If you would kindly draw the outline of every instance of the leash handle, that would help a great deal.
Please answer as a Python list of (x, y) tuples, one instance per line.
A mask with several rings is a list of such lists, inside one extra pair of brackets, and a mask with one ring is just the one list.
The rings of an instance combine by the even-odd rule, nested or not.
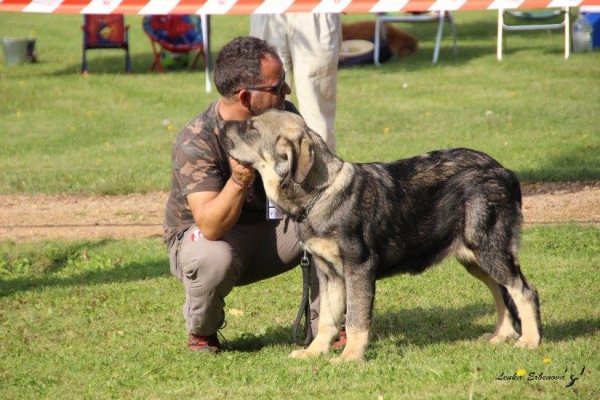
[[(310, 261), (307, 255), (306, 249), (304, 249), (304, 253), (300, 263), (302, 269), (303, 283), (303, 288), (301, 302), (293, 328), (293, 339), (296, 344), (301, 345), (308, 345), (313, 339), (312, 330), (310, 326), (310, 306), (309, 302), (310, 288)], [(304, 342), (298, 337), (303, 315), (305, 319), (304, 332)]]

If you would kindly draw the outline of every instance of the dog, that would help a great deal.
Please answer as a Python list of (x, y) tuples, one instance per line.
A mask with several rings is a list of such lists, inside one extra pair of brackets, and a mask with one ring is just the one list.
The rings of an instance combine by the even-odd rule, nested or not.
[[(416, 54), (418, 50), (418, 39), (410, 33), (395, 27), (390, 24), (385, 25), (387, 42), (389, 47), (394, 54), (401, 56)], [(365, 20), (352, 23), (342, 23), (342, 40), (350, 40), (359, 39), (374, 42), (375, 34), (375, 21)]]
[[(287, 215), (297, 222), (299, 239), (313, 257), (320, 286), (320, 313), (317, 335), (307, 348), (294, 351), (291, 356), (297, 358), (312, 357), (327, 353), (339, 333), (345, 310), (347, 343), (341, 355), (331, 362), (363, 360), (369, 340), (375, 293), (375, 280), (400, 273), (418, 274), (450, 255), (454, 255), (470, 274), (482, 281), (492, 292), (497, 312), (495, 332), (483, 335), (491, 344), (518, 338), (514, 346), (534, 349), (540, 344), (542, 332), (538, 292), (522, 272), (518, 260), (519, 239), (522, 221), (520, 182), (515, 174), (484, 153), (467, 149), (440, 150), (390, 163), (349, 163), (332, 154), (319, 135), (307, 127), (302, 117), (289, 112), (269, 110), (246, 121), (221, 122), (219, 139), (226, 152), (241, 163), (254, 167), (261, 175), (267, 196)], [(520, 324), (521, 334), (517, 334), (515, 323)]]

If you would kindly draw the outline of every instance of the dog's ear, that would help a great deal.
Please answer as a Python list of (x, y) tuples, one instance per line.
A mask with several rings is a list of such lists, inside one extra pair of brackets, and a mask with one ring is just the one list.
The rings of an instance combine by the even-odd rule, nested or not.
[(313, 165), (314, 161), (314, 147), (309, 135), (301, 134), (292, 139), (287, 135), (278, 137), (276, 144), (276, 153), (284, 160), (287, 168), (281, 172), (285, 171), (295, 184), (301, 184), (305, 179)]
[(292, 178), (295, 183), (301, 184), (305, 179), (312, 167), (314, 162), (314, 149), (309, 135), (301, 135), (299, 143), (295, 143), (293, 147), (296, 154), (295, 159), (290, 162)]

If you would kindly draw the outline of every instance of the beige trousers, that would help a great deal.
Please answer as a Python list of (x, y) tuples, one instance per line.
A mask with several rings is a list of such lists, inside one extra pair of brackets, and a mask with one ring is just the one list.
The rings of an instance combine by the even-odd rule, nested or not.
[(293, 81), (300, 112), (309, 127), (323, 137), (331, 151), (335, 153), (335, 142), (334, 123), (336, 111), (337, 75), (341, 38), (341, 18), (339, 14), (309, 13), (290, 13), (286, 14), (257, 14), (251, 16), (250, 35), (264, 39), (276, 48), (283, 62), (288, 85)]
[[(205, 239), (195, 224), (181, 235), (169, 249), (171, 273), (182, 282), (186, 296), (183, 306), (183, 314), (188, 331), (200, 335), (211, 335), (221, 328), (224, 321), (225, 298), (235, 286), (241, 286), (279, 275), (299, 265), (302, 251), (296, 233), (296, 225), (287, 218), (283, 220), (271, 220), (255, 225), (237, 225), (220, 240), (212, 241)], [(257, 301), (272, 301), (272, 299), (257, 299)]]

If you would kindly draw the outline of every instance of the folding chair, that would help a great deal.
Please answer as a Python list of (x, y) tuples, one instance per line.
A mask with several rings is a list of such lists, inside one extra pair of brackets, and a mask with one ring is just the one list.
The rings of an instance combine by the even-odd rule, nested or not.
[(205, 64), (207, 63), (203, 39), (201, 18), (196, 15), (148, 15), (143, 18), (142, 22), (143, 28), (151, 43), (154, 59), (152, 64), (150, 70), (156, 69), (161, 72), (165, 71), (164, 67), (161, 60), (161, 53), (164, 51), (175, 53), (186, 53), (197, 51), (189, 68), (194, 68), (200, 55), (205, 55)]
[(96, 49), (121, 49), (125, 50), (126, 73), (131, 73), (131, 63), (129, 51), (128, 35), (129, 25), (124, 25), (124, 15), (108, 15), (84, 14), (84, 24), (81, 28), (84, 34), (83, 39), (83, 49), (82, 70), (83, 74), (88, 72), (87, 60), (86, 55), (87, 50)]
[[(564, 7), (560, 9), (549, 9), (533, 11), (529, 11), (498, 9), (497, 46), (497, 60), (502, 61), (503, 43), (503, 31), (523, 31), (546, 30), (559, 30), (564, 29), (565, 41), (564, 40), (565, 54), (564, 59), (569, 59), (570, 45), (570, 14), (569, 7)], [(519, 23), (511, 24), (507, 23), (506, 16), (525, 21), (533, 21), (536, 23), (518, 24)], [(563, 16), (562, 22), (556, 22), (561, 15)], [(541, 21), (550, 21), (546, 23), (541, 23)]]
[(423, 13), (413, 13), (398, 15), (376, 14), (375, 35), (374, 63), (378, 66), (380, 66), (379, 58), (380, 40), (386, 40), (386, 31), (383, 24), (401, 22), (414, 23), (437, 22), (438, 26), (432, 64), (436, 64), (438, 60), (441, 41), (444, 23), (449, 22), (453, 39), (453, 53), (455, 57), (457, 53), (457, 39), (453, 16), (451, 11), (434, 11)]

